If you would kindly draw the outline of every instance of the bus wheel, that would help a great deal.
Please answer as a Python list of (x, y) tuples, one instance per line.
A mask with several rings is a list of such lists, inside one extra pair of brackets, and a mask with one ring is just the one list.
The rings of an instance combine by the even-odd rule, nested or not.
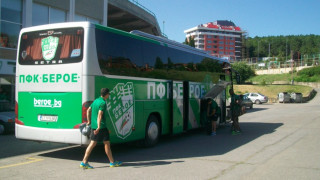
[(220, 121), (221, 117), (218, 117), (218, 120), (216, 122), (216, 128), (219, 128), (220, 124)]
[(6, 134), (6, 128), (4, 123), (0, 121), (0, 135)]
[(155, 145), (158, 141), (160, 134), (160, 129), (158, 119), (156, 116), (152, 115), (151, 115), (148, 120), (146, 128), (144, 144), (147, 147), (151, 147)]

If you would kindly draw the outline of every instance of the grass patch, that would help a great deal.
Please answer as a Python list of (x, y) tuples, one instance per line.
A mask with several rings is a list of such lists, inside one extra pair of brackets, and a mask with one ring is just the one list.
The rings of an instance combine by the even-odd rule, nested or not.
[[(295, 72), (293, 73), (293, 77), (295, 82), (320, 82), (320, 66), (316, 66), (314, 67), (306, 68), (299, 71), (300, 72)], [(263, 75), (259, 75), (252, 77), (246, 81), (250, 82), (254, 82), (258, 84), (264, 85), (267, 84), (271, 84), (275, 81), (284, 81), (291, 82), (292, 78), (292, 74), (291, 73), (288, 73), (284, 74), (277, 74)]]
[[(251, 82), (255, 82), (262, 85), (267, 84), (271, 84), (275, 81), (285, 81), (290, 82), (292, 78), (292, 74), (285, 73), (287, 74), (277, 74), (263, 75), (259, 75), (252, 77), (247, 81)], [(296, 75), (298, 74), (294, 73), (294, 77), (298, 76)]]
[(313, 88), (308, 86), (296, 85), (234, 85), (234, 90), (236, 93), (237, 94), (242, 94), (250, 92), (255, 92), (260, 93), (269, 97), (270, 98), (277, 98), (278, 94), (281, 92), (286, 92), (290, 93), (293, 92), (298, 93), (302, 93), (304, 98), (305, 97), (308, 96), (310, 92), (311, 92)]

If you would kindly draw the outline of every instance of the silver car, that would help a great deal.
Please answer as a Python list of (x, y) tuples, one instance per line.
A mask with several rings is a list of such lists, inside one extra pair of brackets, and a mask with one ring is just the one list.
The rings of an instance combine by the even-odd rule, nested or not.
[(6, 134), (12, 132), (14, 132), (15, 126), (15, 114), (14, 109), (11, 108), (9, 103), (10, 102), (1, 100), (0, 103), (0, 135), (2, 134)]
[(247, 93), (243, 95), (247, 96), (253, 103), (258, 104), (267, 103), (268, 101), (268, 97), (262, 94), (258, 93)]

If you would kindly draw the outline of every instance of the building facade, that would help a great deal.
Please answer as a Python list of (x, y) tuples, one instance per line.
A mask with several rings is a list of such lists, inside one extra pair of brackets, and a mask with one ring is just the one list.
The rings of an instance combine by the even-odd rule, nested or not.
[(1, 108), (1, 102), (9, 101), (12, 107), (14, 107), (15, 97), (15, 73), (16, 57), (19, 33), (22, 28), (38, 25), (62, 22), (75, 21), (90, 21), (94, 23), (106, 24), (106, 14), (108, 12), (103, 10), (108, 8), (107, 7), (108, 0), (100, 0), (96, 1), (96, 7), (94, 7), (84, 0), (73, 0), (57, 0), (53, 1), (47, 0), (0, 0), (0, 110)]
[(206, 51), (211, 55), (229, 60), (231, 62), (241, 59), (242, 52), (242, 40), (244, 32), (240, 27), (236, 26), (233, 22), (225, 20), (218, 20), (218, 21), (206, 23), (207, 24), (202, 24), (184, 31), (186, 35), (187, 39), (194, 39), (196, 48)]

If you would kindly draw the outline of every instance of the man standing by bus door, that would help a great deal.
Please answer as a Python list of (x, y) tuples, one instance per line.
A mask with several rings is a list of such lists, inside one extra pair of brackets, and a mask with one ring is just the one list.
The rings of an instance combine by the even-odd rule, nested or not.
[(122, 161), (114, 161), (112, 153), (110, 146), (109, 135), (109, 131), (106, 125), (106, 99), (108, 99), (109, 95), (109, 89), (107, 88), (102, 88), (101, 91), (101, 96), (94, 101), (88, 109), (87, 112), (87, 118), (88, 120), (87, 125), (91, 125), (91, 139), (90, 143), (87, 148), (82, 162), (81, 161), (80, 167), (87, 169), (93, 169), (93, 167), (88, 164), (88, 159), (94, 147), (96, 146), (97, 142), (99, 142), (103, 141), (105, 150), (110, 162), (110, 167), (116, 167), (122, 165)]
[(216, 101), (211, 98), (208, 98), (207, 101), (207, 117), (209, 121), (208, 128), (210, 128), (211, 132), (210, 134), (211, 136), (215, 136), (216, 134), (216, 124), (219, 117), (221, 113), (221, 112), (220, 108), (216, 102)]
[(241, 111), (240, 99), (239, 96), (234, 93), (233, 89), (231, 89), (230, 88), (229, 93), (231, 97), (231, 105), (230, 103), (231, 111), (231, 118), (233, 122), (232, 125), (232, 135), (236, 135), (241, 134), (241, 131), (239, 123), (239, 118)]

